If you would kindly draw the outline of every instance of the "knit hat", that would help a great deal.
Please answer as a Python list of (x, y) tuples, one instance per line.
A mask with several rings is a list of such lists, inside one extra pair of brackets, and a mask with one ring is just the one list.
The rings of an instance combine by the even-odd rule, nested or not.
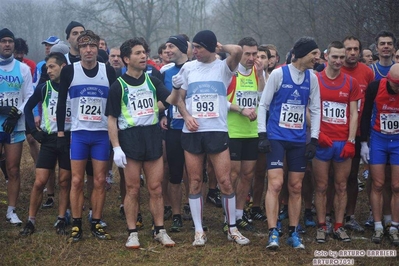
[(66, 38), (68, 41), (70, 33), (71, 32), (73, 28), (78, 27), (79, 27), (79, 26), (84, 28), (85, 30), (85, 27), (79, 22), (75, 21), (71, 21), (67, 27), (65, 31), (66, 35), (67, 35)]
[(47, 44), (54, 45), (60, 42), (60, 39), (56, 36), (52, 36), (48, 37), (45, 41), (44, 39), (41, 44)]
[(295, 58), (302, 58), (315, 49), (319, 48), (313, 38), (307, 37), (303, 37), (296, 41), (292, 50), (292, 52), (295, 56)]
[(208, 30), (204, 30), (199, 32), (194, 36), (193, 41), (193, 42), (198, 44), (200, 45), (210, 52), (215, 52), (215, 50), (217, 43), (217, 39), (215, 35), (212, 31)]
[(14, 41), (15, 39), (14, 35), (8, 28), (4, 28), (0, 30), (0, 39), (4, 38), (5, 37), (9, 37), (13, 39)]
[(187, 54), (188, 46), (187, 42), (184, 38), (184, 37), (180, 35), (175, 35), (177, 36), (170, 36), (166, 43), (171, 43), (175, 45), (182, 53)]
[(56, 44), (50, 48), (50, 52), (52, 53), (53, 52), (59, 52), (63, 54), (67, 54), (69, 52), (69, 48), (65, 43), (61, 42), (58, 42), (60, 43)]

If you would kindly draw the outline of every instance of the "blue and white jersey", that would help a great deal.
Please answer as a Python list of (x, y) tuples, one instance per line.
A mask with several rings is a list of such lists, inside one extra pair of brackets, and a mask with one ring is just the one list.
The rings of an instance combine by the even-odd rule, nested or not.
[(71, 131), (83, 130), (92, 131), (96, 131), (107, 130), (107, 118), (104, 114), (109, 90), (109, 84), (105, 64), (98, 62), (99, 68), (97, 75), (92, 78), (86, 76), (80, 62), (76, 62), (73, 64), (74, 70), (74, 75), (69, 89), (69, 93), (71, 104), (71, 114), (72, 124)]

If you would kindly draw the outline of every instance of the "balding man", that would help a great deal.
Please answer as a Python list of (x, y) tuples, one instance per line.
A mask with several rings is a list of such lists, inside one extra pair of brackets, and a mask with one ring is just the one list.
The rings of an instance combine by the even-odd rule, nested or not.
[[(388, 161), (390, 162), (392, 183), (391, 185), (392, 195), (391, 212), (392, 210), (392, 222), (389, 231), (389, 236), (392, 244), (399, 247), (399, 236), (398, 232), (399, 222), (399, 64), (394, 64), (391, 68), (386, 77), (378, 81), (372, 82), (367, 88), (363, 115), (361, 121), (361, 155), (363, 160), (370, 165), (370, 171), (373, 178), (370, 198), (374, 220), (374, 227), (375, 231), (372, 237), (372, 242), (377, 243), (381, 243), (384, 234), (384, 230), (382, 224), (383, 188), (385, 181), (385, 167)], [(369, 145), (366, 143), (369, 138)]]

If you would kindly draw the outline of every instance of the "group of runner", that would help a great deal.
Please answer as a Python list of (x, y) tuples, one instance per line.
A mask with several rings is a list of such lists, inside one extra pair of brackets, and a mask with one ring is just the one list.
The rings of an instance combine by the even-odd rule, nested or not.
[[(394, 64), (396, 38), (391, 32), (381, 31), (376, 37), (378, 60), (369, 67), (361, 61), (362, 46), (358, 37), (349, 36), (328, 45), (322, 63), (320, 49), (313, 38), (303, 37), (296, 41), (287, 57), (287, 63), (277, 67), (279, 56), (275, 45), (259, 45), (253, 37), (245, 37), (236, 44), (221, 44), (211, 30), (197, 32), (191, 43), (186, 35), (170, 36), (164, 46), (169, 62), (160, 69), (149, 60), (149, 48), (143, 38), (128, 39), (119, 47), (107, 48), (105, 40), (78, 22), (72, 20), (65, 31), (70, 50), (53, 35), (43, 42), (46, 46), (46, 58), (34, 73), (33, 81), (29, 67), (14, 58), (15, 36), (8, 28), (0, 29), (0, 105), (0, 137), (5, 159), (8, 199), (7, 220), (14, 225), (22, 224), (15, 211), (20, 185), (20, 162), (25, 135), (30, 135), (41, 144), (36, 163), (35, 182), (31, 191), (28, 220), (19, 234), (27, 236), (35, 232), (37, 214), (42, 202), (44, 189), (58, 161), (59, 207), (56, 228), (57, 234), (68, 235), (71, 243), (83, 238), (82, 225), (85, 171), (90, 180), (90, 213), (91, 233), (98, 239), (111, 239), (102, 216), (106, 192), (107, 174), (112, 168), (112, 159), (120, 171), (122, 204), (120, 209), (126, 220), (128, 232), (126, 248), (140, 248), (138, 229), (143, 226), (139, 200), (142, 172), (147, 184), (154, 239), (166, 246), (175, 246), (163, 222), (172, 215), (171, 232), (180, 232), (184, 219), (192, 219), (195, 230), (193, 246), (203, 246), (207, 243), (206, 227), (202, 222), (204, 169), (208, 168), (209, 177), (218, 187), (211, 187), (206, 199), (223, 208), (225, 220), (223, 230), (229, 240), (243, 246), (251, 242), (238, 230), (254, 232), (253, 220), (267, 221), (269, 236), (266, 249), (278, 249), (282, 235), (281, 220), (289, 218), (287, 245), (304, 250), (300, 222), (302, 198), (305, 202), (304, 224), (308, 227), (317, 227), (316, 242), (325, 243), (329, 234), (340, 241), (352, 241), (346, 229), (358, 232), (364, 231), (354, 217), (358, 188), (357, 177), (361, 157), (370, 167), (370, 218), (366, 225), (375, 227), (372, 242), (379, 243), (386, 234), (394, 246), (399, 246), (399, 179), (395, 178), (399, 162), (399, 100), (399, 65)], [(182, 214), (182, 179), (186, 187), (189, 205), (184, 205)], [(261, 202), (267, 170), (267, 184), (264, 213)], [(254, 200), (250, 209), (245, 208), (249, 192)], [(317, 220), (313, 219), (311, 207), (313, 193)], [(70, 234), (66, 230), (71, 216), (73, 222)]]

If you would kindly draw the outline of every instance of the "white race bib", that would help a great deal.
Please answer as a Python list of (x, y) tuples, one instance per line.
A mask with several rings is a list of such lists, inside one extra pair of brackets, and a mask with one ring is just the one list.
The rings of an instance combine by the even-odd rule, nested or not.
[(380, 116), (380, 127), (381, 133), (386, 134), (398, 134), (399, 132), (399, 114), (397, 113), (381, 113)]
[(0, 106), (6, 107), (7, 106), (18, 106), (18, 103), (20, 92), (16, 91), (14, 92), (6, 92), (0, 93)]
[(101, 122), (101, 118), (102, 110), (101, 111), (102, 105), (102, 99), (97, 97), (80, 97), (79, 102), (79, 120), (84, 121), (97, 122)]
[(322, 121), (327, 123), (334, 124), (347, 124), (347, 113), (346, 115), (347, 109), (347, 104), (345, 103), (341, 103), (329, 101), (323, 101), (322, 104), (323, 108), (322, 115)]
[(154, 113), (154, 100), (153, 93), (150, 91), (139, 91), (141, 92), (136, 92), (129, 95), (129, 99), (131, 114), (132, 112), (132, 117), (140, 117), (150, 115)]
[(294, 129), (303, 129), (304, 121), (305, 110), (305, 106), (303, 105), (298, 105), (288, 104), (286, 103), (281, 106), (280, 115), (279, 126), (283, 128)]
[(173, 105), (172, 107), (173, 111), (172, 116), (173, 114), (173, 119), (183, 119), (183, 118), (179, 111), (178, 112), (178, 107)]
[(192, 97), (192, 116), (195, 118), (210, 118), (219, 117), (219, 101), (218, 94), (214, 93), (207, 93), (203, 94), (194, 94)]
[(257, 91), (237, 91), (236, 94), (236, 100), (237, 106), (238, 104), (240, 108), (256, 108), (257, 106), (257, 98), (258, 94)]

